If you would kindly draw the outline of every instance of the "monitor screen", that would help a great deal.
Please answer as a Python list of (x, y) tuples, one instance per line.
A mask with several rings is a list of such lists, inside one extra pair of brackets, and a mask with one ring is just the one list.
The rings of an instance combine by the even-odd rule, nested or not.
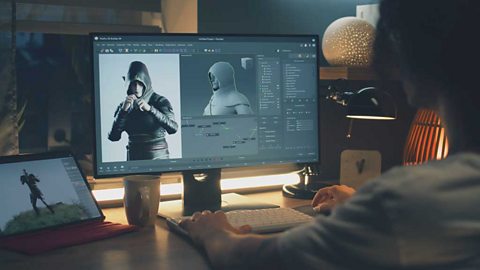
[(277, 36), (249, 35), (145, 34), (110, 34), (91, 34), (94, 93), (95, 135), (95, 177), (106, 177), (121, 175), (279, 164), (317, 162), (319, 158), (318, 129), (318, 36), (313, 35)]

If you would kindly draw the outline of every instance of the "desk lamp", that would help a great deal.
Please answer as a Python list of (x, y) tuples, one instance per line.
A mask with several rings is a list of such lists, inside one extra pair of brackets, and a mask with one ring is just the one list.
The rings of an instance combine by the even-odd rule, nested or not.
[(379, 90), (374, 87), (366, 87), (354, 92), (348, 91), (343, 92), (337, 91), (335, 87), (329, 86), (330, 93), (326, 97), (326, 98), (346, 107), (346, 117), (352, 119), (381, 120), (395, 120), (397, 116), (397, 111), (395, 103), (392, 96), (387, 92)]
[(437, 160), (444, 159), (448, 154), (448, 140), (444, 126), (440, 118), (433, 110), (425, 109), (419, 109), (417, 112), (411, 125), (404, 151), (404, 158), (403, 163), (405, 166), (422, 164), (430, 160)]
[[(338, 91), (332, 84), (328, 88), (328, 94), (324, 97), (328, 100), (331, 100), (341, 105), (346, 107), (346, 117), (351, 119), (347, 139), (351, 136), (352, 121), (355, 119), (376, 120), (395, 120), (397, 117), (397, 108), (392, 96), (388, 92), (382, 91), (374, 87), (369, 87), (363, 88), (357, 91)], [(300, 173), (300, 182), (292, 185), (284, 185), (282, 189), (284, 196), (288, 197), (304, 199), (312, 199), (318, 189), (329, 185), (316, 181), (312, 181), (316, 176), (318, 179), (319, 170), (311, 165), (306, 165)]]

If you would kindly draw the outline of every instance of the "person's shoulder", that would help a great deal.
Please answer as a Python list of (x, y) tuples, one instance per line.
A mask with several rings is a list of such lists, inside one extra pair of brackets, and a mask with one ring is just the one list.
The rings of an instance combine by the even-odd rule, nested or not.
[[(439, 235), (446, 233), (441, 227), (445, 220), (453, 220), (466, 217), (461, 213), (479, 215), (480, 211), (476, 206), (480, 204), (480, 199), (478, 195), (480, 191), (480, 154), (457, 154), (444, 160), (432, 161), (422, 165), (399, 167), (392, 169), (363, 187), (357, 192), (375, 198), (375, 202), (382, 207), (395, 226), (397, 230), (410, 234), (414, 238), (426, 233), (425, 230), (419, 229), (420, 235), (411, 230), (403, 230), (406, 228), (415, 227), (432, 230), (440, 230)], [(463, 209), (459, 213), (458, 209)]]
[(154, 92), (151, 97), (150, 100), (152, 102), (156, 104), (170, 105), (170, 101), (165, 97)]
[(480, 155), (472, 153), (460, 153), (441, 160), (433, 160), (421, 165), (411, 166), (399, 166), (394, 168), (383, 174), (381, 178), (391, 182), (399, 182), (423, 180), (424, 181), (438, 181), (468, 177), (470, 175), (480, 175)]
[[(463, 153), (451, 156), (443, 160), (434, 160), (421, 165), (411, 166), (398, 166), (388, 171), (371, 181), (377, 192), (385, 194), (395, 194), (401, 197), (423, 197), (429, 194), (433, 196), (440, 190), (450, 190), (455, 186), (465, 185), (465, 187), (472, 185), (480, 185), (480, 154)], [(476, 181), (469, 181), (472, 179), (476, 179)]]
[(235, 106), (238, 105), (246, 105), (250, 106), (250, 103), (248, 99), (245, 95), (240, 92), (236, 91), (234, 91), (228, 95), (228, 103)]

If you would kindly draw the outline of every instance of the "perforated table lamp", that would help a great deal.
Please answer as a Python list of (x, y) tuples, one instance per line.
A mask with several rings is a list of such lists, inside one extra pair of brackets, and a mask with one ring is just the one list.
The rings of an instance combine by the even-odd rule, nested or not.
[[(331, 100), (346, 107), (346, 117), (352, 119), (379, 120), (395, 120), (397, 117), (397, 108), (392, 96), (388, 92), (382, 91), (374, 87), (366, 87), (354, 92), (348, 91), (341, 92), (336, 90), (335, 86), (328, 86), (329, 93), (326, 95), (326, 99)], [(300, 182), (293, 185), (284, 185), (282, 189), (284, 196), (305, 199), (311, 199), (319, 188), (326, 185), (318, 182), (313, 178), (319, 174), (318, 170), (312, 170), (310, 166), (306, 166), (301, 173)], [(350, 121), (350, 129), (353, 123)], [(347, 137), (350, 137), (350, 130)]]

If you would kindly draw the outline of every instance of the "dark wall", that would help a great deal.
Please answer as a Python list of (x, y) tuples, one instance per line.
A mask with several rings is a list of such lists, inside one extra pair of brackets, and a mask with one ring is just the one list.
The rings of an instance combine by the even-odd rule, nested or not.
[[(340, 167), (340, 155), (342, 151), (346, 149), (367, 150), (376, 150), (380, 152), (382, 156), (382, 172), (402, 163), (404, 145), (415, 110), (407, 104), (405, 95), (402, 89), (400, 82), (390, 82), (386, 90), (394, 97), (398, 111), (397, 119), (393, 121), (355, 120), (352, 123), (351, 138), (346, 138), (349, 128), (350, 120), (345, 117), (345, 108), (337, 104), (327, 100), (322, 99), (320, 102), (320, 132), (321, 162), (322, 176), (328, 179), (338, 179)], [(345, 86), (346, 89), (360, 89), (367, 86), (371, 86), (376, 84), (376, 82), (370, 81), (348, 81)], [(333, 82), (327, 81), (320, 81), (320, 91), (324, 90), (326, 85)]]
[[(261, 34), (265, 33), (274, 34), (317, 34), (321, 36), (329, 24), (340, 17), (349, 16), (355, 16), (356, 12), (356, 5), (379, 3), (375, 0), (267, 0), (198, 0), (198, 29), (199, 33), (254, 33)], [(327, 64), (323, 58), (319, 59), (321, 64)]]
[[(356, 0), (258, 0), (198, 0), (198, 29), (200, 33), (241, 33), (272, 34), (318, 34), (321, 40), (323, 33), (329, 24), (340, 17), (356, 15), (356, 5), (378, 3), (378, 1)], [(321, 172), (324, 179), (338, 179), (340, 164), (340, 154), (343, 149), (379, 150), (382, 155), (382, 171), (402, 163), (403, 148), (410, 124), (414, 114), (415, 110), (406, 104), (405, 96), (399, 82), (393, 82), (388, 85), (388, 90), (395, 98), (398, 108), (398, 120), (392, 121), (354, 120), (351, 139), (346, 138), (349, 122), (345, 117), (345, 108), (330, 101), (320, 100), (320, 120)], [(376, 82), (358, 81), (348, 81), (344, 87), (353, 90), (374, 84)], [(328, 81), (320, 81), (320, 92), (325, 92)], [(320, 65), (327, 66), (326, 62), (322, 55), (319, 59)]]
[[(24, 124), (19, 133), (19, 147), (21, 153), (43, 152), (49, 150), (57, 150), (71, 148), (73, 152), (79, 155), (91, 153), (92, 145), (93, 124), (92, 119), (89, 49), (89, 43), (88, 36), (83, 35), (50, 34), (44, 33), (18, 32), (16, 40), (17, 44), (16, 63), (18, 107), (26, 105), (23, 118)], [(62, 140), (62, 133), (66, 137)]]

